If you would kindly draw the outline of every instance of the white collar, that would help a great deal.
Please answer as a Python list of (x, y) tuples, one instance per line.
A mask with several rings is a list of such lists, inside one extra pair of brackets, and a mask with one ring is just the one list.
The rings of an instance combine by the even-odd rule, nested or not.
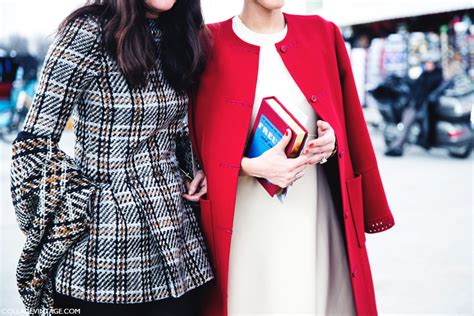
[(242, 21), (238, 15), (233, 18), (232, 23), (232, 27), (235, 34), (242, 40), (250, 44), (258, 46), (269, 45), (273, 45), (283, 40), (287, 33), (288, 28), (286, 24), (284, 29), (276, 33), (266, 34), (262, 33), (258, 33), (248, 28)]

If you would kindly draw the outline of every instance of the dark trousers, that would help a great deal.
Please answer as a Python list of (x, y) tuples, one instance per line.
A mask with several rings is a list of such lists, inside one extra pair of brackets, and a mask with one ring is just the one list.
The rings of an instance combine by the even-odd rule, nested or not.
[(430, 72), (424, 72), (415, 82), (409, 97), (408, 106), (402, 114), (402, 121), (404, 128), (391, 145), (391, 148), (403, 147), (409, 135), (410, 130), (416, 121), (418, 112), (421, 110), (424, 105), (428, 105), (427, 100), (431, 93), (443, 83), (443, 77), (442, 70), (438, 68)]
[[(80, 309), (80, 313), (72, 314), (83, 316), (102, 316), (106, 315), (123, 316), (193, 316), (198, 316), (201, 299), (201, 289), (195, 289), (178, 298), (169, 298), (152, 302), (133, 304), (118, 304), (98, 303), (90, 302), (59, 294), (54, 292), (54, 309)], [(62, 311), (59, 315), (67, 315)]]

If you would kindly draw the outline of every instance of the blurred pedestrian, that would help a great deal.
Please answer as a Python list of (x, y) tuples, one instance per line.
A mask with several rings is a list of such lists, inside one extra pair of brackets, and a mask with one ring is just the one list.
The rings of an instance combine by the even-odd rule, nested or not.
[(403, 110), (401, 123), (402, 125), (402, 129), (394, 141), (390, 144), (385, 152), (386, 156), (402, 156), (404, 151), (404, 146), (408, 138), (410, 131), (417, 119), (418, 114), (423, 106), (427, 106), (428, 97), (434, 90), (440, 86), (443, 81), (443, 73), (435, 55), (427, 53), (427, 54), (423, 56), (423, 73), (417, 78), (412, 87), (407, 102), (407, 107)]
[[(138, 0), (128, 1), (96, 0), (77, 10), (66, 19), (48, 53), (35, 99), (26, 119), (25, 127), (14, 142), (11, 175), (12, 196), (20, 227), (28, 237), (18, 265), (17, 277), (20, 294), (27, 308), (81, 308), (81, 315), (194, 315), (197, 308), (197, 288), (212, 279), (213, 275), (197, 219), (189, 201), (197, 201), (206, 191), (204, 174), (200, 170), (193, 179), (193, 163), (186, 119), (189, 98), (188, 93), (197, 83), (204, 64), (208, 40), (204, 29), (199, 0)], [(74, 118), (75, 158), (67, 156), (58, 146), (65, 125), (72, 112)]]

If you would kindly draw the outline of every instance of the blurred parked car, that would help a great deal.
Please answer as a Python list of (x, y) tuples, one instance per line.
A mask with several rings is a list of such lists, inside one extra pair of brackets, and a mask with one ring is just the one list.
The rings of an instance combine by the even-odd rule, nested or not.
[(38, 63), (35, 58), (29, 55), (22, 56), (6, 56), (0, 57), (0, 139), (7, 142), (12, 142), (17, 133), (22, 127), (23, 122), (31, 105), (36, 91)]
[[(451, 157), (464, 158), (469, 157), (473, 149), (474, 135), (473, 131), (472, 112), (474, 105), (474, 87), (468, 77), (464, 75), (459, 75), (442, 83), (436, 90), (431, 93), (418, 112), (416, 124), (410, 131), (408, 139), (408, 144), (423, 146), (426, 150), (434, 147), (447, 149)], [(399, 77), (394, 75), (389, 77), (377, 87), (368, 93), (377, 101), (378, 109), (383, 119), (383, 123), (381, 127), (387, 147), (396, 138), (401, 129), (402, 114), (407, 105), (409, 95), (414, 81), (406, 77)]]

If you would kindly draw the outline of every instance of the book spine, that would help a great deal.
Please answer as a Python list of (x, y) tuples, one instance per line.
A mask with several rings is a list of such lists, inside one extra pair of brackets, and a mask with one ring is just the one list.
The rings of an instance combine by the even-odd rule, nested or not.
[(268, 181), (268, 180), (261, 178), (257, 178), (257, 179), (264, 188), (269, 194), (272, 197), (282, 189), (278, 186), (269, 182)]

